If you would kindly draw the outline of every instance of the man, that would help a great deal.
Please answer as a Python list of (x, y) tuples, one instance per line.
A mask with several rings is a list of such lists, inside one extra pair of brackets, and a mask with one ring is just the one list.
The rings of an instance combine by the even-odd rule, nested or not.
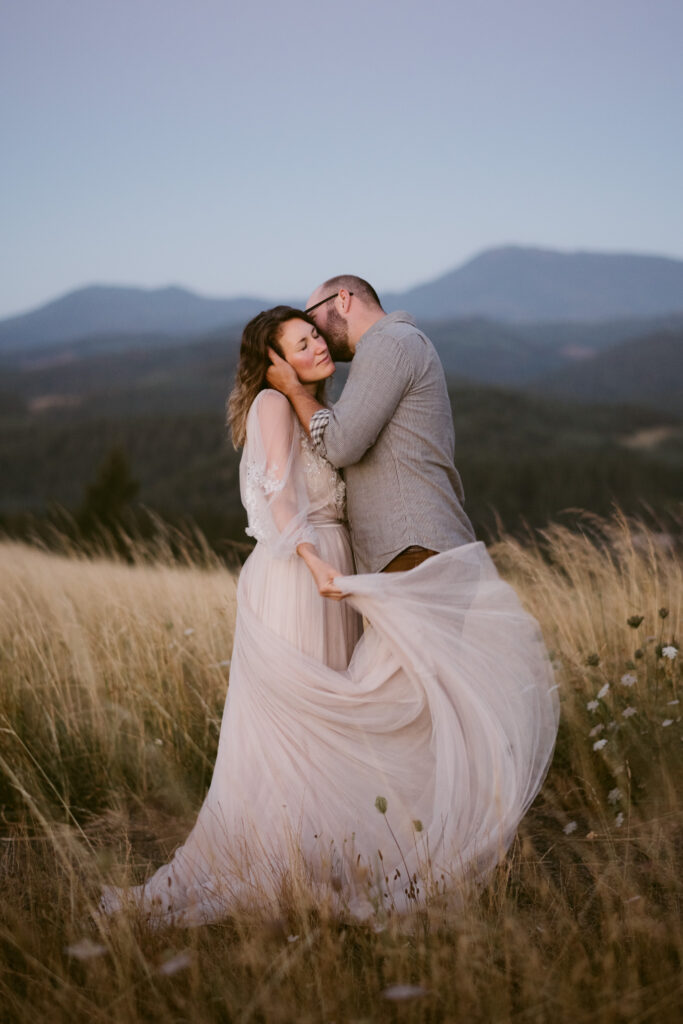
[(430, 556), (477, 539), (463, 507), (464, 496), (460, 477), (453, 463), (454, 429), (443, 368), (431, 342), (416, 326), (414, 319), (404, 311), (386, 315), (374, 289), (364, 280), (349, 274), (331, 278), (311, 294), (306, 309), (327, 341), (333, 359), (352, 363), (341, 397), (331, 410), (322, 406), (300, 383), (292, 367), (271, 350), (268, 383), (286, 395), (314, 445), (334, 467), (344, 469), (351, 539), (358, 572), (399, 571), (411, 569)]

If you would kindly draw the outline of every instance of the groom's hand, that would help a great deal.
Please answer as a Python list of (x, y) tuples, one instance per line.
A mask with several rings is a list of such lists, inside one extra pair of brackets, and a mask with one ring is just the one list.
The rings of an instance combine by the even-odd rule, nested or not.
[(271, 366), (267, 369), (266, 378), (269, 385), (287, 396), (299, 386), (299, 379), (293, 367), (269, 347), (268, 354), (271, 361)]

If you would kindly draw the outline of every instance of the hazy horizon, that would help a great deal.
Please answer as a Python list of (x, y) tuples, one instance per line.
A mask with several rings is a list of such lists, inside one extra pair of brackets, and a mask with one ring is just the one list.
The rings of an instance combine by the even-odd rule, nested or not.
[[(137, 289), (148, 292), (162, 291), (175, 288), (189, 292), (201, 298), (213, 300), (252, 299), (261, 298), (276, 301), (290, 301), (296, 298), (303, 300), (307, 293), (306, 289), (300, 289), (298, 294), (267, 294), (266, 292), (210, 293), (198, 288), (190, 287), (180, 281), (166, 281), (155, 284), (140, 284), (130, 281), (115, 281), (94, 280), (82, 282), (55, 295), (48, 296), (28, 308), (0, 315), (0, 321), (32, 312), (74, 293), (91, 288), (108, 288)], [(517, 248), (534, 249), (566, 255), (582, 254), (612, 256), (637, 257), (672, 260), (683, 263), (683, 258), (657, 252), (640, 252), (600, 250), (594, 249), (588, 250), (579, 248), (571, 250), (551, 249), (540, 246), (518, 246), (514, 243), (505, 243), (499, 246), (493, 246), (489, 249), (476, 252), (459, 263), (443, 269), (428, 279), (415, 281), (407, 284), (404, 288), (389, 288), (382, 289), (383, 294), (393, 294), (417, 287), (438, 279), (451, 272), (458, 269), (485, 252), (495, 249)]]

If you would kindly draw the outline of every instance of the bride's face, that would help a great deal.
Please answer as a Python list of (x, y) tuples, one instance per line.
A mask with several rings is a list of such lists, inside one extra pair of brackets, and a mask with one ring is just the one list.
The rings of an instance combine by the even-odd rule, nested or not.
[(284, 323), (278, 339), (285, 359), (295, 370), (302, 383), (311, 383), (320, 381), (332, 375), (335, 368), (326, 343), (315, 327), (302, 320), (294, 319)]

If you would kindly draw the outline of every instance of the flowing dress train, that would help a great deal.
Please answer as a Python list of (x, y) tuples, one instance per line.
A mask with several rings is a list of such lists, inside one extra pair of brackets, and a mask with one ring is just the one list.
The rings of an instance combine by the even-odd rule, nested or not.
[[(104, 889), (100, 908), (107, 914), (130, 901), (156, 921), (190, 925), (220, 919), (240, 904), (274, 902), (294, 863), (302, 866), (310, 883), (327, 887), (344, 906), (386, 908), (401, 912), (468, 875), (481, 879), (503, 854), (546, 775), (559, 723), (557, 690), (538, 624), (522, 607), (513, 589), (501, 580), (482, 542), (470, 543), (432, 557), (408, 573), (354, 575), (348, 532), (343, 519), (344, 485), (336, 471), (314, 451), (283, 396), (268, 389), (260, 394), (249, 412), (246, 443), (240, 469), (242, 497), (257, 544), (241, 571), (230, 678), (213, 778), (196, 823), (184, 845), (143, 886)], [(345, 574), (337, 580), (346, 597), (340, 603), (320, 598), (308, 569), (294, 550), (303, 539), (312, 541), (322, 557)]]

